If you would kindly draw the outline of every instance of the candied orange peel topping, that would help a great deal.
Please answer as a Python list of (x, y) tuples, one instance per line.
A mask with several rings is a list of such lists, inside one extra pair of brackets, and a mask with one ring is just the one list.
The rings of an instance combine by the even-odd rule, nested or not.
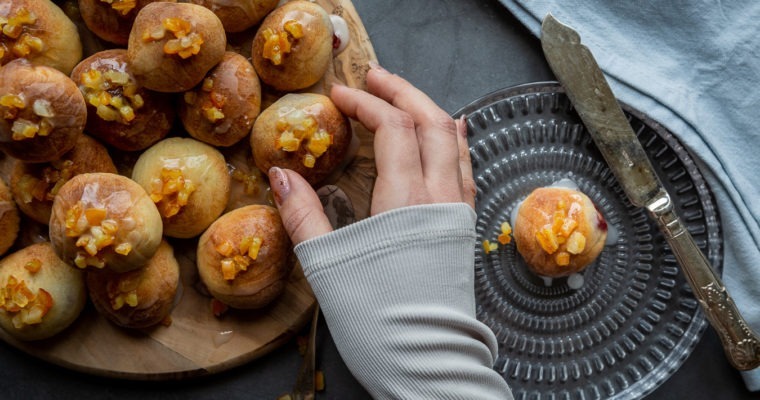
[(120, 15), (125, 16), (138, 5), (136, 0), (100, 0), (100, 2), (105, 3), (110, 5), (112, 9), (119, 13)]
[(65, 222), (65, 233), (67, 237), (76, 238), (76, 246), (80, 248), (74, 261), (75, 265), (80, 268), (91, 266), (98, 268), (104, 268), (105, 264), (99, 256), (102, 250), (110, 246), (117, 254), (128, 255), (132, 249), (132, 245), (127, 242), (116, 244), (116, 234), (119, 230), (119, 223), (115, 220), (108, 217), (107, 209), (98, 207), (85, 207), (83, 202), (79, 201), (67, 211)]
[(256, 260), (259, 254), (263, 240), (260, 236), (244, 236), (237, 247), (231, 242), (227, 240), (215, 246), (216, 251), (223, 256), (221, 263), (221, 269), (222, 275), (225, 280), (233, 280), (241, 271), (247, 271), (248, 267)]
[(333, 135), (329, 133), (324, 129), (320, 128), (316, 119), (312, 116), (300, 110), (296, 110), (286, 114), (276, 122), (276, 129), (280, 133), (275, 144), (275, 148), (288, 152), (297, 152), (302, 146), (306, 152), (303, 159), (303, 165), (309, 168), (313, 168), (317, 159), (324, 154), (333, 143)]
[(22, 176), (19, 181), (20, 200), (25, 203), (30, 203), (34, 200), (41, 201), (53, 201), (62, 186), (75, 175), (74, 161), (69, 160), (56, 160), (51, 162), (43, 168), (39, 177), (27, 173)]
[(248, 174), (237, 168), (233, 168), (230, 172), (231, 178), (237, 181), (242, 183), (244, 188), (244, 193), (247, 195), (255, 195), (259, 193), (261, 189), (260, 185), (261, 181), (260, 171), (256, 170), (252, 171)]
[(203, 38), (201, 34), (193, 31), (193, 27), (191, 23), (183, 18), (174, 17), (163, 19), (161, 24), (143, 32), (142, 40), (146, 42), (157, 41), (165, 38), (167, 32), (171, 32), (174, 38), (167, 40), (164, 45), (163, 50), (165, 54), (176, 55), (183, 59), (187, 59), (199, 53), (204, 42)]
[(106, 292), (113, 310), (118, 310), (122, 308), (126, 305), (130, 307), (136, 307), (139, 303), (137, 291), (140, 283), (140, 271), (130, 272), (118, 275), (116, 278), (109, 280), (106, 286)]
[(263, 30), (262, 35), (265, 40), (262, 55), (264, 58), (269, 60), (275, 65), (281, 65), (285, 55), (291, 52), (293, 43), (304, 36), (303, 27), (300, 22), (293, 20), (288, 20), (283, 25), (282, 30), (278, 32), (270, 28)]
[(144, 100), (138, 92), (139, 86), (129, 73), (123, 71), (113, 70), (102, 71), (95, 69), (90, 69), (81, 75), (81, 83), (79, 88), (88, 104), (96, 109), (96, 114), (105, 121), (114, 121), (126, 125), (130, 124), (136, 117), (135, 111), (144, 106)]
[(159, 211), (163, 217), (168, 218), (172, 217), (178, 214), (184, 206), (188, 204), (190, 196), (197, 188), (193, 181), (185, 177), (181, 168), (162, 168), (160, 176), (153, 179), (151, 183), (150, 199), (157, 205)]
[(0, 96), (0, 109), (3, 119), (14, 122), (11, 127), (12, 139), (16, 141), (30, 139), (38, 136), (42, 137), (47, 136), (51, 133), (53, 126), (51, 120), (55, 115), (51, 103), (45, 99), (37, 99), (33, 101), (31, 109), (33, 114), (34, 121), (26, 118), (21, 118), (19, 114), (24, 110), (28, 108), (28, 102), (23, 93), (15, 94), (8, 93)]
[(208, 76), (203, 81), (199, 92), (191, 91), (186, 92), (184, 95), (184, 101), (190, 105), (194, 105), (198, 100), (200, 92), (206, 94), (200, 107), (203, 115), (209, 122), (216, 123), (226, 118), (222, 110), (228, 99), (221, 93), (214, 90), (214, 80)]
[[(535, 237), (542, 249), (549, 254), (555, 254), (555, 262), (560, 266), (565, 266), (570, 264), (571, 256), (579, 254), (584, 251), (586, 243), (586, 237), (580, 232), (576, 230), (578, 226), (577, 216), (581, 207), (579, 203), (573, 201), (569, 206), (564, 200), (558, 202), (555, 210), (552, 216), (552, 221), (537, 231)], [(564, 250), (559, 249), (564, 244)]]
[(503, 222), (500, 227), (501, 232), (497, 239), (498, 239), (499, 243), (503, 244), (504, 245), (509, 244), (511, 241), (511, 237), (512, 229), (511, 225), (507, 222)]
[(27, 285), (25, 281), (17, 278), (11, 274), (3, 286), (0, 286), (0, 309), (12, 314), (14, 314), (11, 320), (13, 325), (16, 329), (20, 329), (28, 325), (33, 325), (41, 323), (43, 318), (53, 306), (54, 303), (51, 294), (40, 287), (35, 294)]
[(41, 52), (45, 50), (45, 44), (39, 37), (35, 36), (25, 28), (35, 24), (37, 21), (37, 16), (32, 12), (23, 7), (17, 10), (15, 14), (4, 17), (0, 16), (0, 62), (7, 56), (12, 56), (12, 58), (23, 58), (28, 56), (35, 52)]
[(482, 244), (485, 254), (489, 254), (490, 252), (498, 250), (498, 244), (494, 243), (491, 243), (489, 240), (485, 239), (487, 240), (483, 240)]
[(32, 274), (36, 274), (41, 269), (42, 265), (42, 261), (37, 258), (33, 258), (24, 265), (24, 268)]

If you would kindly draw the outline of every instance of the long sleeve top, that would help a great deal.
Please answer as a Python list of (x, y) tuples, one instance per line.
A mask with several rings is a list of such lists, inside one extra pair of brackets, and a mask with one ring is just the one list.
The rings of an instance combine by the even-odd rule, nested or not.
[(511, 399), (512, 395), (506, 382), (492, 367), (497, 354), (497, 343), (493, 332), (475, 317), (474, 272), (475, 214), (469, 206), (461, 203), (413, 206), (386, 212), (299, 244), (295, 250), (317, 298), (332, 336), (343, 359), (354, 375), (375, 399)]

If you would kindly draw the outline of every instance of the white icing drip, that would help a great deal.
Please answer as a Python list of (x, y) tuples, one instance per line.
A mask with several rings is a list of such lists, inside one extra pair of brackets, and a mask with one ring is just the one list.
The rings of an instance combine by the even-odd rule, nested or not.
[(334, 35), (338, 38), (339, 42), (339, 47), (334, 50), (334, 54), (340, 54), (347, 46), (350, 40), (350, 33), (349, 28), (345, 19), (337, 15), (330, 15), (330, 19), (332, 23), (333, 27)]
[(98, 181), (93, 183), (87, 183), (84, 188), (80, 199), (84, 204), (85, 207), (104, 208), (103, 204), (98, 197), (99, 185)]
[(616, 226), (612, 225), (608, 223), (607, 226), (607, 236), (605, 242), (605, 246), (614, 244), (618, 241), (619, 237), (619, 231)]
[(545, 286), (548, 287), (552, 286), (553, 280), (553, 278), (551, 277), (539, 275), (539, 276), (543, 281)]
[(582, 274), (578, 273), (573, 273), (567, 277), (567, 284), (570, 289), (577, 290), (581, 288), (584, 284), (584, 277)]

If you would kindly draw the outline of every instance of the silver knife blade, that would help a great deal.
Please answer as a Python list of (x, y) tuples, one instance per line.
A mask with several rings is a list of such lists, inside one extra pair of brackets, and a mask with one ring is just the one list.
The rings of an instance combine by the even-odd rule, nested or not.
[(616, 178), (633, 204), (640, 207), (646, 207), (655, 219), (669, 244), (708, 320), (719, 335), (730, 363), (739, 370), (748, 370), (760, 366), (760, 340), (742, 317), (725, 287), (675, 212), (669, 195), (657, 176), (642, 146), (630, 125), (590, 50), (582, 44), (578, 33), (549, 14), (543, 20), (541, 34), (542, 47), (549, 65), (564, 88), (568, 97)]

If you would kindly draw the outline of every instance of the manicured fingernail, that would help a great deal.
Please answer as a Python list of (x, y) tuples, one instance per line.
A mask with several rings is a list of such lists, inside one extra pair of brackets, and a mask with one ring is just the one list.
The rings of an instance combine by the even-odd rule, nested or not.
[(374, 70), (378, 72), (388, 73), (388, 71), (383, 68), (384, 67), (380, 66), (378, 62), (374, 60), (370, 60), (368, 63), (369, 67)]
[(289, 182), (287, 177), (283, 170), (278, 167), (271, 167), (268, 172), (270, 183), (275, 201), (279, 207), (283, 203), (289, 194), (290, 190)]

